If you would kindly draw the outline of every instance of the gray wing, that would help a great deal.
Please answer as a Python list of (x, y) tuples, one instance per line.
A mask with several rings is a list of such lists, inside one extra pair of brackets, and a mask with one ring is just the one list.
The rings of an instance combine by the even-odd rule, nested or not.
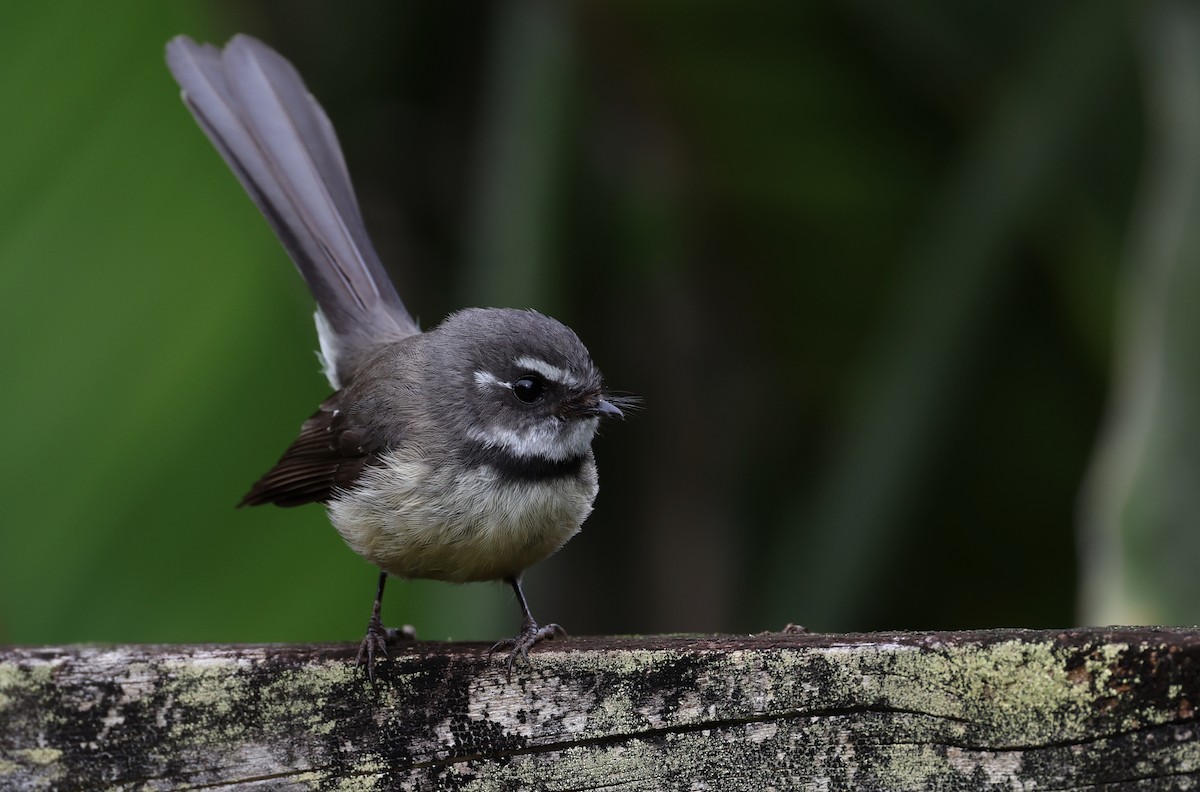
[(327, 375), (335, 389), (343, 386), (379, 346), (420, 332), (392, 284), (368, 238), (333, 126), (290, 62), (256, 39), (239, 34), (222, 50), (179, 35), (167, 44), (167, 64), (181, 88), (184, 102), (274, 230), (302, 274), (318, 304), (317, 326)]

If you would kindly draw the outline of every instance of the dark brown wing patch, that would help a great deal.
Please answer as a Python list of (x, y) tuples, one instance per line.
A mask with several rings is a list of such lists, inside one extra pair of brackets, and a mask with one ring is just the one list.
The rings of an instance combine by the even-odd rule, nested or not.
[(340, 391), (329, 398), (302, 426), (300, 434), (272, 469), (256, 482), (238, 506), (269, 504), (288, 507), (315, 502), (325, 503), (331, 498), (335, 489), (352, 484), (371, 461), (378, 458), (378, 445), (364, 429), (349, 425), (345, 414), (339, 408)]

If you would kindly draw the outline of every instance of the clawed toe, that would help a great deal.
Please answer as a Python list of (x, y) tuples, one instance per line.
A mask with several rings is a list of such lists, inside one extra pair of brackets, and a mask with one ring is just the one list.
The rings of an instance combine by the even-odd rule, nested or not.
[(356, 659), (356, 667), (362, 666), (365, 660), (369, 679), (373, 684), (374, 678), (375, 657), (378, 652), (386, 657), (387, 630), (377, 620), (372, 619), (368, 626), (367, 634), (362, 641)]
[(406, 625), (401, 628), (385, 628), (379, 618), (373, 615), (368, 625), (367, 633), (361, 643), (356, 659), (356, 667), (366, 664), (369, 680), (374, 683), (374, 671), (376, 654), (387, 656), (387, 645), (402, 640), (415, 640), (415, 631), (410, 625)]
[(381, 572), (379, 576), (376, 595), (366, 635), (361, 643), (356, 659), (356, 667), (361, 666), (365, 661), (370, 682), (374, 683), (375, 654), (387, 655), (387, 644), (403, 639), (412, 640), (416, 637), (415, 630), (409, 625), (404, 625), (401, 629), (385, 628), (380, 617), (381, 605), (387, 577), (387, 572)]
[(514, 666), (519, 656), (526, 665), (530, 665), (528, 653), (536, 644), (544, 640), (566, 636), (565, 630), (557, 624), (550, 624), (540, 627), (533, 618), (521, 587), (519, 576), (505, 578), (507, 583), (511, 586), (522, 611), (523, 617), (521, 629), (516, 638), (500, 640), (489, 649), (489, 655), (503, 649), (508, 649), (507, 671), (510, 679)]
[(506, 665), (510, 674), (519, 657), (526, 665), (530, 665), (528, 653), (534, 646), (542, 641), (567, 636), (565, 631), (559, 624), (551, 624), (540, 626), (533, 622), (528, 622), (522, 626), (521, 632), (514, 638), (504, 639), (499, 641), (490, 648), (489, 655), (501, 650), (508, 650), (509, 654)]

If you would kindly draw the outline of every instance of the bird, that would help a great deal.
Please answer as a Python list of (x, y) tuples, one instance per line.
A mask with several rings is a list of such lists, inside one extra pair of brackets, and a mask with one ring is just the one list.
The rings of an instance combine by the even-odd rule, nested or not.
[(609, 392), (590, 354), (575, 332), (557, 320), (531, 309), (469, 308), (450, 313), (438, 326), (424, 332), (405, 306), (370, 242), (334, 127), (291, 63), (260, 40), (238, 33), (222, 49), (181, 35), (167, 42), (166, 61), (188, 109), (273, 229), (314, 296), (320, 364), (333, 392), (302, 425), (298, 437), (244, 496), (238, 506), (324, 504), (330, 521), (350, 549), (380, 569), (372, 611), (356, 659), (374, 683), (376, 661), (399, 632), (384, 627), (380, 612), (388, 577), (455, 582), (504, 581), (513, 589), (523, 617), (517, 636), (498, 641), (490, 651), (508, 650), (508, 671), (539, 642), (566, 634), (558, 624), (540, 625), (532, 615), (521, 585), (522, 572), (564, 546), (590, 514), (599, 487), (592, 443), (602, 419), (622, 418), (638, 399)]

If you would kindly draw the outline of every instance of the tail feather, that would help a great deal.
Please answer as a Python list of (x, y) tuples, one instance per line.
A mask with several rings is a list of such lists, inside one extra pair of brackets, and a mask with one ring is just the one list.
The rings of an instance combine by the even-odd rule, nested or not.
[(273, 228), (306, 281), (319, 306), (318, 325), (327, 373), (335, 389), (346, 382), (378, 346), (420, 332), (390, 281), (368, 237), (333, 126), (289, 62), (261, 42), (244, 35), (236, 35), (223, 50), (180, 36), (167, 43), (167, 64), (182, 90), (186, 105)]

